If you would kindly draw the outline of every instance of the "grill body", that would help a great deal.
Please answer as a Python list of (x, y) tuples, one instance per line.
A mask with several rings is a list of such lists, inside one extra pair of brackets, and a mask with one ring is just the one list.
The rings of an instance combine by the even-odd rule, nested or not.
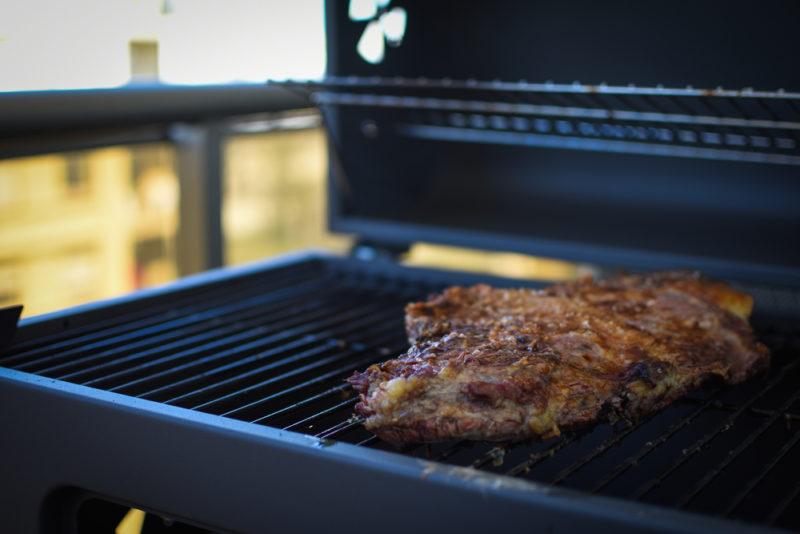
[(393, 450), (351, 419), (355, 399), (342, 381), (352, 372), (404, 351), (403, 305), (447, 285), (486, 282), (502, 286), (521, 282), (399, 266), (379, 254), (373, 262), (308, 253), (250, 267), (209, 273), (154, 291), (23, 321), (13, 345), (0, 355), (0, 472), (7, 489), (0, 501), (0, 519), (10, 531), (76, 531), (76, 510), (95, 496), (216, 530), (259, 532), (270, 530), (515, 530), (572, 531), (576, 529), (691, 531), (800, 528), (796, 466), (800, 460), (800, 337), (798, 333), (800, 264), (797, 167), (800, 163), (800, 81), (795, 64), (797, 3), (782, 1), (726, 3), (724, 17), (713, 3), (483, 2), (403, 2), (409, 29), (380, 65), (366, 64), (355, 51), (368, 20), (352, 20), (347, 1), (326, 1), (327, 79), (292, 87), (307, 92), (324, 117), (330, 141), (329, 226), (389, 251), (420, 241), (512, 251), (635, 269), (697, 268), (711, 276), (743, 282), (756, 299), (755, 328), (774, 353), (770, 372), (732, 389), (711, 384), (644, 421), (601, 425), (550, 441), (502, 449), (488, 444), (450, 443)]
[(74, 529), (76, 507), (95, 496), (217, 530), (250, 532), (376, 526), (391, 532), (418, 528), (509, 529), (526, 525), (558, 531), (597, 528), (691, 531), (797, 527), (796, 499), (799, 489), (792, 467), (800, 460), (800, 395), (792, 303), (757, 295), (756, 329), (775, 354), (771, 372), (734, 389), (712, 384), (645, 421), (602, 426), (542, 443), (517, 445), (504, 450), (485, 444), (449, 443), (395, 450), (376, 439), (350, 418), (355, 400), (341, 381), (354, 371), (405, 350), (402, 306), (445, 285), (486, 281), (496, 285), (517, 285), (521, 282), (447, 272), (407, 268), (385, 261), (371, 262), (307, 253), (240, 269), (205, 274), (160, 290), (24, 321), (13, 346), (0, 358), (0, 424), (4, 430), (0, 459), (6, 485), (16, 489), (0, 505), (0, 511), (20, 531)]

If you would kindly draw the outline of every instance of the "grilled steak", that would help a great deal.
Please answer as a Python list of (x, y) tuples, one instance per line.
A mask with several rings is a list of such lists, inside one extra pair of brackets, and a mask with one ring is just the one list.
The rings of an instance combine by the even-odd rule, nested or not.
[(542, 290), (493, 288), (483, 285), (450, 288), (424, 302), (412, 303), (406, 307), (406, 330), (412, 346), (405, 355), (370, 367), (348, 379), (361, 395), (355, 411), (365, 418), (365, 426), (383, 439), (397, 444), (446, 440), (454, 438), (499, 441), (553, 437), (565, 430), (605, 419), (636, 418), (663, 407), (714, 375), (731, 384), (741, 382), (769, 364), (767, 347), (757, 342), (747, 320), (752, 308), (752, 297), (696, 274), (668, 272), (645, 275), (620, 276), (599, 281), (588, 279), (555, 285)]

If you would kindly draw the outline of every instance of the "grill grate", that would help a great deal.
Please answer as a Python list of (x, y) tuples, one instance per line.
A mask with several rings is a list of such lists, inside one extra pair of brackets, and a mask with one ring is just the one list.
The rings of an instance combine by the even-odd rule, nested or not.
[(283, 85), (291, 90), (310, 93), (311, 100), (325, 110), (331, 107), (361, 107), (371, 110), (373, 120), (389, 113), (402, 136), (431, 140), (564, 148), (572, 150), (593, 150), (786, 165), (800, 165), (800, 107), (800, 94), (783, 91), (755, 91), (749, 88), (740, 90), (594, 85), (463, 80), (341, 77), (330, 77), (318, 83), (288, 83)]
[[(402, 324), (404, 304), (438, 289), (437, 283), (423, 274), (388, 274), (350, 262), (313, 260), (204, 286), (126, 310), (108, 318), (38, 337), (26, 334), (0, 358), (0, 365), (28, 372), (245, 421), (386, 450), (395, 449), (370, 434), (351, 414), (356, 399), (342, 380), (354, 371), (396, 354), (406, 347)], [(767, 375), (734, 388), (711, 385), (636, 424), (621, 421), (540, 443), (511, 446), (465, 442), (410, 446), (400, 453), (572, 488), (764, 524), (800, 528), (799, 485), (793, 468), (800, 460), (800, 369), (798, 332), (778, 328), (776, 322), (756, 318), (756, 325), (773, 354), (773, 365)]]

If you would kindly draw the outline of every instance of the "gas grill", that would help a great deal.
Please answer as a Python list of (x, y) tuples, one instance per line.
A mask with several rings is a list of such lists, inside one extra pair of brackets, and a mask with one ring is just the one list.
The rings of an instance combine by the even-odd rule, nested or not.
[[(329, 75), (323, 82), (285, 84), (320, 106), (330, 138), (330, 227), (358, 236), (351, 257), (306, 252), (191, 277), (166, 287), (22, 321), (11, 345), (0, 352), (2, 470), (6, 488), (0, 514), (19, 531), (91, 531), (92, 517), (112, 508), (137, 507), (170, 520), (222, 531), (417, 530), (652, 530), (693, 532), (800, 528), (800, 358), (800, 214), (796, 203), (800, 195), (800, 100), (798, 72), (781, 54), (797, 48), (797, 7), (772, 1), (754, 13), (749, 4), (727, 4), (725, 20), (706, 5), (622, 6), (553, 2), (498, 6), (405, 1), (409, 27), (400, 46), (387, 48), (383, 64), (368, 65), (355, 54), (366, 21), (350, 20), (345, 3), (327, 4)], [(540, 286), (537, 282), (402, 266), (396, 259), (415, 240), (542, 254), (596, 264), (605, 269), (695, 268), (735, 284), (756, 297), (753, 325), (774, 358), (768, 372), (734, 388), (713, 382), (644, 420), (602, 424), (539, 443), (502, 444), (455, 442), (394, 448), (367, 432), (353, 413), (356, 396), (343, 381), (354, 371), (404, 352), (403, 305), (450, 285)], [(578, 71), (598, 84), (482, 80), (544, 76), (567, 76)], [(754, 42), (719, 41), (746, 26)], [(575, 38), (568, 43), (549, 39), (567, 27)], [(752, 82), (771, 90), (719, 88)], [(528, 42), (541, 45), (532, 51), (509, 52)]]

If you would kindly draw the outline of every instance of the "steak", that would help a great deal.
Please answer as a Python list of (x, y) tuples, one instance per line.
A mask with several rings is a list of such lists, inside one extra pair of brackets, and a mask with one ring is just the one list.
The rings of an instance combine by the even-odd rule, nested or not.
[(713, 376), (734, 385), (769, 366), (769, 350), (757, 341), (747, 321), (753, 306), (752, 297), (695, 273), (667, 272), (644, 275), (624, 275), (601, 280), (584, 279), (540, 289), (502, 289), (481, 285), (449, 288), (425, 301), (406, 306), (406, 330), (411, 345), (406, 354), (356, 373), (347, 380), (361, 394), (355, 412), (365, 418), (365, 427), (387, 441), (400, 444), (458, 439), (501, 441), (543, 439), (559, 435), (563, 431), (603, 420), (635, 419), (662, 408)]

